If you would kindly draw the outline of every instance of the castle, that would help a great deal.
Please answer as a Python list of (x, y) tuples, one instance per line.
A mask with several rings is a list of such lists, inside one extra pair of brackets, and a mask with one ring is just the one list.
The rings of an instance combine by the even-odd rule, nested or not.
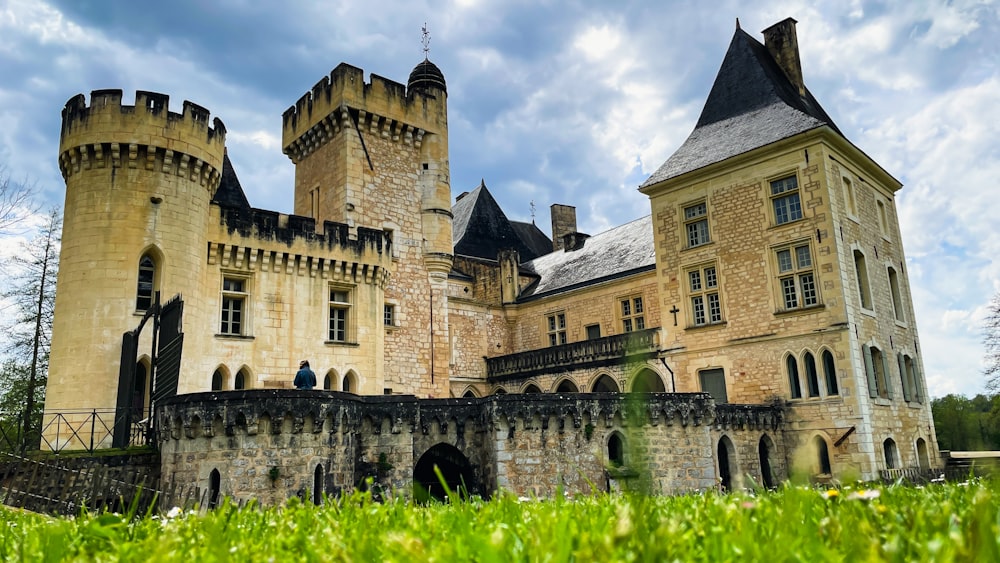
[[(132, 413), (124, 425), (152, 416), (164, 476), (239, 498), (281, 499), (296, 490), (329, 491), (356, 486), (368, 475), (397, 488), (416, 481), (434, 489), (436, 465), (448, 481), (488, 494), (499, 487), (522, 494), (624, 487), (642, 473), (661, 492), (737, 486), (746, 478), (771, 486), (798, 468), (821, 480), (849, 476), (874, 479), (881, 470), (939, 466), (894, 198), (901, 184), (843, 135), (803, 84), (794, 19), (765, 29), (763, 45), (738, 26), (695, 129), (681, 147), (639, 188), (650, 200), (651, 214), (592, 237), (577, 231), (574, 207), (553, 204), (551, 239), (534, 225), (508, 220), (484, 184), (451, 200), (446, 84), (443, 73), (427, 59), (417, 64), (405, 85), (341, 63), (282, 115), (282, 149), (295, 165), (294, 215), (251, 208), (226, 153), (224, 124), (190, 101), (176, 114), (165, 95), (139, 91), (134, 106), (122, 105), (122, 91), (103, 90), (70, 99), (63, 111), (59, 164), (66, 182), (65, 218), (45, 415), (109, 407)], [(292, 374), (302, 358), (311, 360), (322, 390), (291, 390)], [(158, 295), (181, 297), (163, 305)]]

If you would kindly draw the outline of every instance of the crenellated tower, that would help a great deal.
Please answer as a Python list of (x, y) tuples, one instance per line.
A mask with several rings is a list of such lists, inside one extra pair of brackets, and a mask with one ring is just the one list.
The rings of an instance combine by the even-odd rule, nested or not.
[(372, 74), (367, 84), (362, 69), (341, 63), (283, 114), (283, 149), (295, 165), (295, 213), (326, 221), (381, 228), (390, 233), (394, 243), (394, 273), (385, 294), (385, 305), (393, 309), (395, 323), (386, 329), (385, 384), (387, 390), (427, 396), (448, 396), (449, 345), (446, 282), (452, 266), (452, 218), (450, 200), (446, 83), (440, 70), (426, 58), (414, 68), (406, 85)]
[[(123, 333), (137, 326), (157, 289), (166, 299), (186, 286), (186, 280), (197, 279), (203, 267), (208, 206), (219, 185), (225, 150), (225, 127), (218, 117), (212, 121), (208, 110), (185, 100), (182, 113), (170, 112), (168, 95), (137, 91), (134, 106), (122, 104), (122, 90), (93, 90), (88, 106), (82, 93), (68, 100), (62, 112), (59, 165), (66, 184), (63, 236), (57, 287), (46, 410), (51, 412), (115, 407)], [(205, 295), (185, 295), (186, 307), (204, 308)], [(149, 330), (146, 330), (139, 353), (150, 354)]]

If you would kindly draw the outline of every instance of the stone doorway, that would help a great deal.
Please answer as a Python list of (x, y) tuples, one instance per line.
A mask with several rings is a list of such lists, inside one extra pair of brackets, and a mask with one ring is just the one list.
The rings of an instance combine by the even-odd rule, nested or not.
[[(454, 446), (444, 443), (439, 443), (431, 448), (420, 457), (413, 470), (414, 499), (419, 502), (425, 502), (431, 499), (443, 500), (447, 498), (446, 486), (448, 491), (457, 492), (461, 497), (466, 497), (471, 493), (475, 493), (478, 489), (472, 465), (464, 454)], [(435, 470), (435, 467), (440, 473), (440, 478)]]

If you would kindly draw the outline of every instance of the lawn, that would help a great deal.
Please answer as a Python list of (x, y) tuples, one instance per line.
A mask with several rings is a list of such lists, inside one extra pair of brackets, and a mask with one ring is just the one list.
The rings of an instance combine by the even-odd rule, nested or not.
[(921, 488), (905, 486), (819, 490), (789, 486), (773, 493), (724, 495), (710, 494), (664, 497), (599, 495), (545, 500), (524, 500), (501, 494), (492, 500), (416, 505), (399, 499), (380, 503), (363, 494), (328, 500), (322, 507), (293, 500), (283, 507), (238, 507), (227, 504), (213, 511), (200, 513), (174, 510), (165, 515), (141, 517), (107, 513), (58, 518), (0, 508), (8, 524), (0, 533), (0, 556), (6, 561), (248, 561), (723, 561), (1000, 561), (1000, 495), (1000, 483), (975, 480), (967, 484), (937, 484)]

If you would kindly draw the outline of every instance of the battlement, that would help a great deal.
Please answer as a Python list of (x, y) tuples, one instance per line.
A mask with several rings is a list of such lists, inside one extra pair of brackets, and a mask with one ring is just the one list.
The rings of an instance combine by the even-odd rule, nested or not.
[(137, 90), (135, 105), (122, 105), (122, 90), (92, 90), (89, 107), (83, 93), (70, 98), (63, 109), (60, 143), (60, 164), (64, 177), (90, 167), (120, 166), (123, 161), (134, 168), (142, 165), (151, 170), (155, 167), (181, 175), (190, 174), (194, 180), (202, 176), (202, 183), (217, 182), (225, 148), (225, 126), (219, 118), (212, 119), (208, 110), (189, 101), (184, 101), (182, 113), (170, 112), (168, 95)]
[[(328, 433), (350, 432), (435, 434), (448, 432), (449, 426), (456, 427), (460, 434), (470, 425), (475, 432), (504, 430), (524, 432), (573, 432), (589, 424), (639, 426), (705, 426), (719, 423), (714, 402), (707, 393), (625, 395), (612, 393), (570, 394), (495, 395), (483, 398), (419, 399), (413, 396), (362, 396), (333, 391), (248, 390), (189, 394), (167, 399), (158, 415), (158, 430), (161, 441), (237, 434)], [(765, 405), (727, 407), (726, 428), (777, 428), (781, 423), (780, 407)], [(737, 411), (744, 412), (738, 423), (732, 419)]]
[(398, 141), (413, 143), (419, 148), (421, 139), (426, 132), (442, 134), (446, 132), (445, 95), (436, 96), (425, 88), (407, 90), (403, 84), (374, 74), (370, 74), (370, 82), (365, 83), (363, 69), (342, 62), (318, 82), (293, 105), (283, 113), (282, 144), (285, 153), (296, 162), (346, 128), (358, 128)]

